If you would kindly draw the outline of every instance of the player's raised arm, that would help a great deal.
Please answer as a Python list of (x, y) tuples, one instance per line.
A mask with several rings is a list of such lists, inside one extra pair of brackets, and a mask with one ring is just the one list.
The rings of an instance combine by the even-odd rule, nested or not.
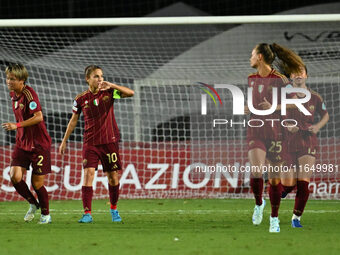
[(99, 86), (99, 87), (101, 90), (114, 89), (119, 91), (120, 93), (120, 97), (123, 98), (128, 97), (132, 97), (134, 95), (134, 91), (131, 89), (127, 87), (119, 85), (105, 81), (103, 81)]

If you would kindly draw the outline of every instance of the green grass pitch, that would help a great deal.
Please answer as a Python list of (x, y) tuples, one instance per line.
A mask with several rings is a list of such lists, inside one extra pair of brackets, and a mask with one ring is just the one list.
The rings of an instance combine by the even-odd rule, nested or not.
[(107, 200), (93, 200), (92, 214), (95, 222), (88, 224), (82, 224), (76, 223), (82, 213), (82, 201), (50, 201), (52, 224), (46, 225), (38, 225), (39, 212), (31, 223), (24, 223), (23, 217), (28, 207), (27, 202), (0, 202), (0, 255), (7, 255), (32, 254), (37, 255), (56, 254), (60, 255), (113, 254), (220, 254), (298, 254), (339, 254), (340, 248), (340, 201), (325, 201), (309, 200), (302, 221), (304, 229), (293, 229), (290, 225), (292, 209), (294, 204), (294, 200), (282, 200), (280, 209), (281, 233), (268, 233), (270, 206), (266, 206), (262, 224), (256, 227), (251, 224), (252, 209), (254, 205), (253, 200), (239, 199), (217, 199), (165, 200), (120, 200), (118, 208), (123, 219), (124, 223), (112, 223)]

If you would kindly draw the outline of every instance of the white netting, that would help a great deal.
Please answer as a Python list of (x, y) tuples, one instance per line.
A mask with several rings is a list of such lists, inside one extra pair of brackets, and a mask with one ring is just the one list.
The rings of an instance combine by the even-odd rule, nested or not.
[[(124, 169), (121, 179), (121, 197), (135, 198), (140, 197), (169, 197), (173, 198), (190, 197), (212, 197), (249, 196), (249, 175), (244, 173), (207, 174), (203, 176), (194, 172), (190, 165), (194, 163), (202, 163), (215, 166), (219, 164), (239, 167), (247, 165), (248, 161), (245, 140), (246, 128), (212, 128), (212, 119), (218, 116), (227, 119), (241, 120), (231, 115), (231, 95), (226, 91), (217, 88), (224, 105), (215, 107), (213, 101), (208, 99), (208, 115), (201, 116), (201, 91), (195, 83), (199, 81), (209, 84), (225, 83), (238, 85), (244, 90), (247, 85), (247, 75), (253, 71), (249, 66), (249, 59), (252, 48), (259, 42), (277, 43), (287, 46), (300, 54), (307, 64), (310, 78), (308, 84), (324, 97), (331, 119), (319, 135), (321, 149), (318, 163), (338, 165), (340, 156), (340, 116), (339, 112), (340, 84), (340, 37), (339, 22), (315, 23), (286, 23), (264, 24), (155, 26), (87, 28), (0, 29), (0, 58), (2, 69), (10, 62), (21, 62), (27, 67), (30, 75), (28, 83), (38, 93), (48, 129), (53, 141), (52, 159), (53, 169), (48, 185), (52, 199), (79, 199), (81, 195), (81, 160), (82, 121), (68, 141), (69, 151), (63, 159), (56, 151), (61, 140), (71, 113), (73, 98), (87, 88), (83, 72), (86, 65), (95, 64), (103, 68), (105, 79), (127, 86), (135, 90), (135, 97), (116, 101), (115, 108), (116, 119), (122, 135), (121, 152)], [(2, 200), (19, 199), (9, 181), (10, 154), (15, 135), (2, 131), (0, 135), (2, 168), (0, 193)], [(339, 198), (340, 182), (340, 172), (314, 175), (312, 183), (314, 197), (329, 198)], [(2, 86), (0, 93), (2, 109), (0, 115), (1, 123), (14, 119), (6, 86)], [(94, 184), (96, 198), (108, 196), (106, 180), (102, 171), (98, 171)], [(5, 76), (3, 72), (1, 83), (5, 85)]]

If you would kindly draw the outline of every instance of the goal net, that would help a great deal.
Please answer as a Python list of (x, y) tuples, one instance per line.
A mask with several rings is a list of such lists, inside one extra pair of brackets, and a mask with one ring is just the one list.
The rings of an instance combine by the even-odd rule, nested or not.
[[(245, 91), (247, 87), (247, 75), (253, 71), (249, 65), (250, 54), (255, 45), (262, 42), (274, 42), (291, 48), (302, 57), (308, 68), (309, 78), (307, 84), (324, 98), (330, 117), (328, 124), (318, 134), (320, 149), (318, 153), (316, 170), (311, 181), (310, 188), (313, 198), (339, 199), (340, 185), (340, 174), (337, 168), (340, 162), (340, 22), (301, 22), (237, 23), (173, 25), (108, 26), (0, 28), (0, 61), (2, 72), (8, 63), (20, 62), (26, 66), (29, 72), (28, 85), (32, 86), (39, 96), (48, 130), (52, 140), (52, 172), (49, 176), (47, 186), (51, 199), (80, 199), (83, 174), (81, 157), (83, 124), (82, 118), (69, 140), (66, 155), (61, 157), (57, 151), (72, 112), (73, 97), (88, 89), (84, 77), (84, 69), (87, 65), (94, 64), (101, 66), (106, 80), (130, 87), (136, 92), (134, 97), (115, 101), (115, 115), (121, 134), (120, 152), (123, 164), (120, 181), (122, 198), (206, 198), (229, 197), (252, 197), (249, 185), (249, 172), (241, 170), (249, 166), (246, 142), (246, 128), (241, 125), (225, 125), (213, 126), (213, 119), (221, 119), (240, 123), (248, 117), (232, 115), (233, 100), (228, 90), (218, 88), (217, 84), (233, 84)], [(15, 141), (15, 132), (0, 131), (0, 200), (16, 200), (20, 199), (10, 182), (9, 172), (12, 151)], [(4, 71), (1, 78), (1, 122), (14, 121), (9, 94), (7, 90)], [(94, 182), (94, 198), (108, 198), (107, 181), (99, 165)], [(202, 114), (202, 99), (207, 101), (206, 114)], [(207, 172), (197, 171), (197, 167), (207, 167)], [(25, 179), (30, 186), (30, 170)], [(217, 171), (224, 168), (228, 171)]]

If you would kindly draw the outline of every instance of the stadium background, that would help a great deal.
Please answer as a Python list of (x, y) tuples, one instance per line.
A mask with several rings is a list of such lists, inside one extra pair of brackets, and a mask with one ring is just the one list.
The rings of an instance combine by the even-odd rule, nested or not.
[[(245, 165), (247, 160), (244, 142), (245, 129), (212, 129), (209, 125), (213, 116), (203, 117), (199, 114), (200, 92), (192, 86), (195, 81), (233, 83), (245, 87), (245, 83), (240, 77), (245, 77), (252, 71), (247, 62), (251, 48), (259, 41), (275, 41), (291, 47), (301, 54), (309, 67), (311, 87), (324, 96), (332, 119), (320, 134), (322, 147), (320, 161), (338, 165), (340, 126), (339, 100), (340, 96), (339, 77), (340, 32), (337, 25), (319, 24), (286, 25), (265, 25), (266, 29), (258, 25), (182, 26), (170, 27), (107, 27), (58, 29), (54, 28), (19, 29), (3, 28), (0, 34), (0, 62), (2, 71), (9, 62), (20, 61), (28, 67), (30, 75), (29, 82), (37, 91), (44, 110), (48, 130), (53, 140), (53, 173), (48, 186), (52, 199), (80, 199), (81, 149), (82, 130), (80, 122), (71, 139), (69, 154), (63, 160), (56, 152), (71, 113), (72, 99), (80, 92), (86, 89), (83, 79), (83, 70), (86, 65), (94, 63), (102, 66), (108, 79), (130, 87), (138, 91), (135, 97), (116, 104), (116, 116), (122, 135), (121, 152), (124, 164), (124, 171), (121, 183), (121, 198), (176, 198), (249, 196), (249, 175), (208, 176), (191, 173), (190, 164), (198, 161), (207, 164), (223, 163)], [(339, 3), (335, 1), (259, 1), (250, 4), (246, 1), (95, 1), (47, 1), (43, 4), (39, 1), (3, 1), (0, 13), (2, 19), (24, 18), (133, 17), (236, 15), (311, 13), (339, 13)], [(8, 175), (11, 150), (15, 133), (0, 133), (1, 153), (0, 200), (19, 200), (10, 184)], [(327, 173), (315, 176), (312, 188), (314, 198), (339, 198), (339, 173)], [(2, 86), (0, 92), (2, 109), (0, 115), (1, 122), (13, 119), (6, 86)], [(95, 198), (107, 198), (106, 181), (99, 170), (95, 180)], [(222, 95), (225, 103), (223, 109), (218, 109), (219, 116), (230, 116), (231, 100), (227, 93)], [(288, 37), (301, 30), (305, 32), (292, 38)], [(209, 111), (216, 111), (211, 103)], [(3, 76), (0, 84), (6, 84)], [(235, 50), (238, 56), (230, 55)]]

